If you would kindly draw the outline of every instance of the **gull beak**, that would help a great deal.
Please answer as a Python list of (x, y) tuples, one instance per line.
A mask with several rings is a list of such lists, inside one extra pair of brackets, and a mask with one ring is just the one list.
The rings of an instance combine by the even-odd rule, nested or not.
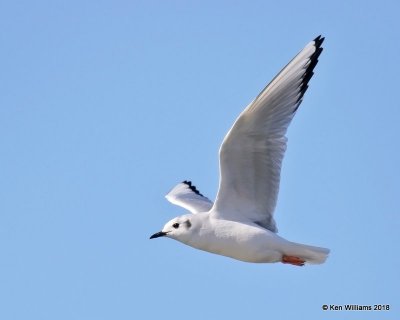
[(165, 232), (159, 231), (161, 232), (158, 232), (154, 234), (149, 238), (152, 239), (165, 236), (168, 234)]

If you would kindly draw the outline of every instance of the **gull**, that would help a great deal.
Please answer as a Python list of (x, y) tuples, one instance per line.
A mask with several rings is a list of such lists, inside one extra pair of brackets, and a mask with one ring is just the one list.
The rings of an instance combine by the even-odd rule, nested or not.
[(167, 200), (191, 212), (168, 221), (161, 231), (154, 234), (149, 239), (168, 237), (198, 249), (220, 255), (247, 262), (258, 263), (271, 263), (280, 262), (302, 267), (305, 263), (320, 264), (325, 261), (329, 253), (329, 249), (292, 242), (277, 235), (277, 229), (273, 214), (276, 206), (279, 188), (281, 166), (287, 143), (286, 132), (289, 125), (303, 99), (305, 93), (322, 50), (323, 37), (319, 36), (304, 47), (278, 74), (244, 110), (236, 120), (224, 139), (219, 151), (220, 179), (218, 192), (214, 203), (200, 193), (190, 181), (184, 181), (173, 188), (166, 196)]

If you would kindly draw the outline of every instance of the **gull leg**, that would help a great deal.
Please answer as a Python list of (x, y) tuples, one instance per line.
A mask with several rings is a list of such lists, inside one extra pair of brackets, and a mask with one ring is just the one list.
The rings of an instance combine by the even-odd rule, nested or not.
[(282, 257), (282, 261), (281, 262), (285, 264), (290, 264), (298, 266), (304, 266), (305, 261), (299, 258), (299, 257), (283, 255)]

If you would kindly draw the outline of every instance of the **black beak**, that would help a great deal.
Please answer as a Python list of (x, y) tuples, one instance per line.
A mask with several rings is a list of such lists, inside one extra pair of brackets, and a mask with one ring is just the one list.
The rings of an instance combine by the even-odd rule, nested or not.
[(165, 236), (168, 234), (165, 232), (159, 231), (161, 232), (158, 232), (154, 234), (149, 238), (152, 239), (160, 237)]

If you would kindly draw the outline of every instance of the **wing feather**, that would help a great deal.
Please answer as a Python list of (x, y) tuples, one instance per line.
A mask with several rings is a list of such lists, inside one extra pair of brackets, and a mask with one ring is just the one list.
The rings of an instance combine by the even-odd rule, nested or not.
[(168, 201), (176, 205), (180, 206), (193, 213), (208, 212), (212, 208), (213, 204), (207, 197), (203, 196), (191, 182), (185, 180), (177, 185), (165, 196)]
[(278, 232), (273, 216), (277, 200), (279, 188), (282, 160), (286, 149), (287, 139), (285, 135), (288, 127), (305, 93), (322, 49), (321, 45), (324, 39), (319, 36), (311, 42), (297, 55), (288, 64), (261, 92), (246, 108), (240, 115), (224, 139), (220, 149), (220, 180), (219, 189), (212, 213), (218, 218), (237, 221), (250, 221), (258, 224), (274, 232)]

